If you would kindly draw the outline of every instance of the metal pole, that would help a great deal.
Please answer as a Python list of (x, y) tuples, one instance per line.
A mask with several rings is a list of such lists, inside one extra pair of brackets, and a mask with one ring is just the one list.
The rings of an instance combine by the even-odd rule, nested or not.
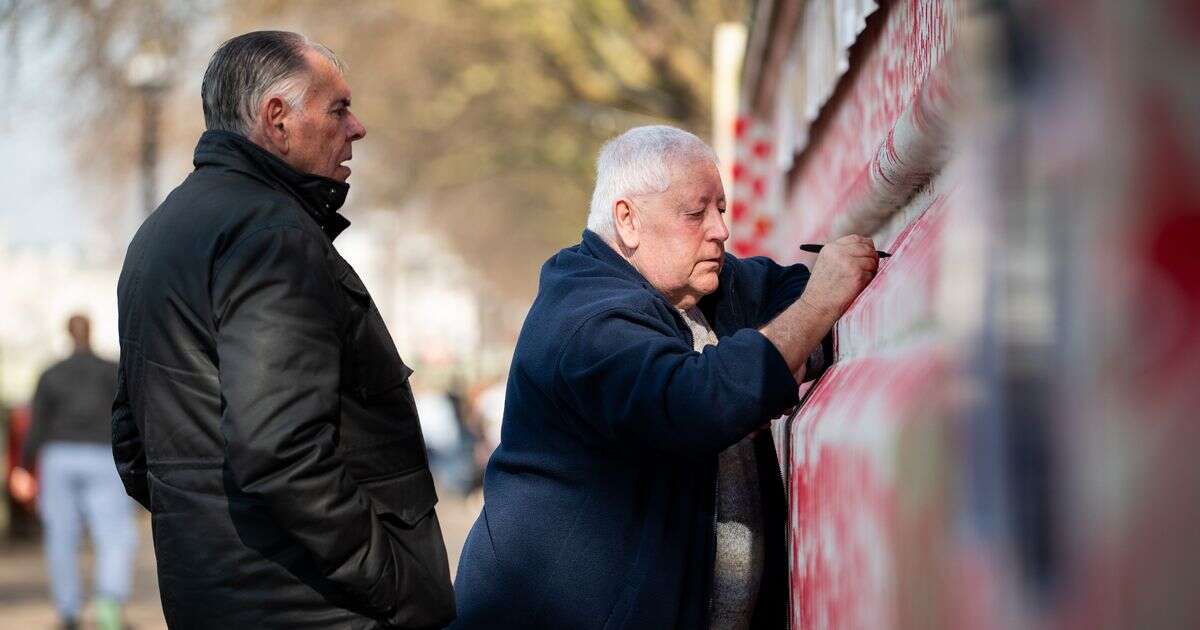
[(141, 179), (143, 214), (148, 217), (156, 208), (158, 199), (156, 181), (156, 169), (159, 143), (158, 132), (160, 114), (159, 91), (152, 87), (145, 87), (141, 89), (143, 104), (141, 159)]

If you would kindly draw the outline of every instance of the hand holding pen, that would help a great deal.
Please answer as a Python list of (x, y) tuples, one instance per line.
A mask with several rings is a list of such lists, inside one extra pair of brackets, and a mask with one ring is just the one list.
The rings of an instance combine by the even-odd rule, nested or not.
[[(825, 245), (822, 244), (802, 244), (799, 248), (803, 251), (814, 253), (820, 253)], [(876, 250), (876, 254), (881, 258), (886, 258), (891, 256), (891, 254), (880, 250)]]
[(808, 284), (799, 300), (826, 317), (830, 323), (842, 315), (850, 304), (874, 277), (877, 271), (880, 257), (889, 255), (875, 249), (873, 241), (869, 238), (851, 234), (822, 245), (806, 244), (801, 247), (805, 250), (823, 252), (812, 265)]

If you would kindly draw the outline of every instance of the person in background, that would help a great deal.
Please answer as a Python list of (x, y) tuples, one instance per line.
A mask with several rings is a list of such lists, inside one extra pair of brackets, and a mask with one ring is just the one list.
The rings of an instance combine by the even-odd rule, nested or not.
[(464, 382), (456, 376), (451, 381), (446, 394), (454, 407), (456, 420), (462, 440), (459, 455), (464, 476), (461, 490), (463, 495), (469, 495), (482, 487), (483, 464), (474, 456), (479, 444), (485, 440), (479, 416), (470, 399)]
[[(130, 591), (132, 561), (137, 538), (130, 503), (114, 464), (110, 443), (110, 417), (112, 400), (117, 384), (117, 364), (93, 354), (90, 343), (90, 321), (85, 315), (70, 316), (67, 327), (75, 350), (70, 356), (49, 368), (40, 378), (33, 398), (31, 431), (23, 447), (20, 467), (13, 471), (11, 492), (18, 500), (27, 501), (37, 495), (53, 599), (63, 628), (77, 628), (83, 601), (77, 558), (85, 524), (90, 534), (95, 555), (95, 620), (99, 630), (116, 630), (122, 627), (122, 606)], [(40, 491), (33, 475), (33, 470), (39, 471)]]
[(504, 409), (507, 378), (503, 377), (494, 380), (478, 390), (474, 398), (474, 407), (480, 418), (481, 431), (484, 441), (482, 457), (484, 466), (487, 459), (500, 442), (502, 421)]
[(464, 466), (462, 456), (464, 437), (457, 416), (458, 411), (449, 391), (427, 388), (414, 388), (414, 397), (431, 470), (441, 490), (449, 490), (459, 495), (465, 494), (470, 480), (469, 470)]

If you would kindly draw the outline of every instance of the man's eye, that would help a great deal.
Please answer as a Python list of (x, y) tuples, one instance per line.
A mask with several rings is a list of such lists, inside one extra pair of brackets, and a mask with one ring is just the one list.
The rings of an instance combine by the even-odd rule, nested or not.
[(726, 211), (726, 207), (724, 206), (718, 206), (717, 208), (719, 213), (720, 213), (724, 214)]

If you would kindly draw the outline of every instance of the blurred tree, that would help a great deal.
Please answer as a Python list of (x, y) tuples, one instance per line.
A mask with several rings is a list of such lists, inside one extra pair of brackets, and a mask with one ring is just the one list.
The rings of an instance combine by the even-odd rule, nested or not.
[[(12, 93), (21, 91), (23, 60), (17, 57), (24, 48), (52, 57), (64, 91), (45, 93), (35, 90), (33, 106), (53, 110), (71, 131), (68, 138), (81, 166), (77, 173), (93, 180), (102, 189), (117, 186), (125, 193), (133, 192), (129, 184), (138, 164), (142, 102), (137, 89), (126, 79), (132, 57), (151, 47), (174, 71), (187, 64), (191, 41), (202, 22), (222, 0), (0, 0), (0, 27), (9, 55), (5, 80)], [(110, 218), (119, 215), (122, 206), (109, 205), (95, 209)], [(117, 194), (116, 198), (128, 197), (131, 204), (133, 195)], [(19, 45), (24, 37), (29, 46)]]
[(348, 6), (320, 2), (276, 1), (230, 5), (235, 30), (285, 24), (327, 44), (349, 63), (356, 111), (370, 130), (362, 149), (373, 169), (355, 176), (364, 200), (379, 206), (399, 207), (418, 199), (497, 294), (527, 302), (535, 287), (538, 267), (553, 250), (578, 240), (587, 210), (595, 151), (604, 140), (632, 125), (666, 121), (706, 136), (710, 125), (711, 37), (717, 22), (742, 19), (746, 3), (742, 0), (428, 0), (361, 2)]
[[(121, 73), (140, 42), (158, 40), (173, 59), (208, 55), (222, 35), (267, 27), (297, 30), (332, 47), (349, 64), (355, 111), (368, 127), (368, 138), (357, 150), (354, 203), (387, 208), (424, 208), (476, 270), (492, 296), (527, 304), (536, 284), (538, 266), (554, 250), (577, 240), (586, 216), (595, 153), (602, 141), (635, 124), (665, 122), (708, 134), (712, 30), (718, 22), (743, 19), (747, 0), (364, 0), (348, 4), (311, 0), (43, 0), (0, 0), (0, 24), (14, 25), (33, 12), (48, 17), (45, 36), (71, 42), (65, 71), (95, 111), (89, 111), (84, 154), (125, 155), (130, 159), (103, 162), (106, 172), (118, 161), (133, 167), (137, 117), (121, 115), (137, 109)], [(189, 117), (199, 115), (194, 94), (187, 94)], [(206, 43), (190, 51), (186, 43), (200, 32)]]

